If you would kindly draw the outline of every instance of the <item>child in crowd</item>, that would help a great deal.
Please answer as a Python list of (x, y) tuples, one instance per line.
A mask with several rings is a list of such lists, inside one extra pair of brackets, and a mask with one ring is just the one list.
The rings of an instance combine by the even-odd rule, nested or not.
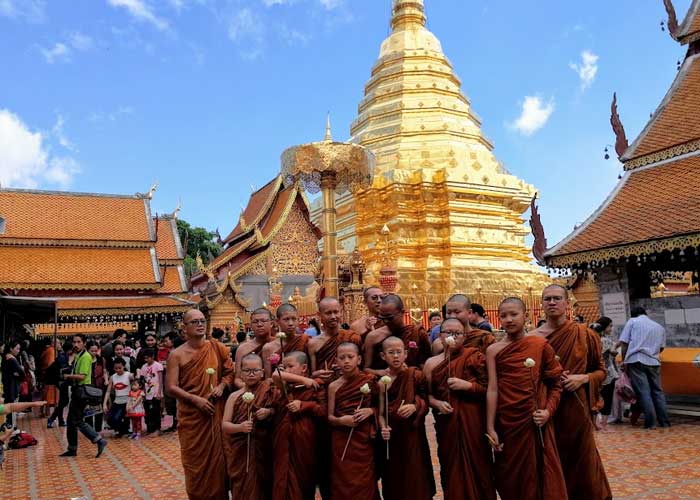
[(223, 416), (222, 429), (224, 435), (224, 448), (227, 458), (229, 480), (233, 498), (247, 498), (259, 500), (271, 500), (272, 493), (272, 431), (274, 408), (277, 403), (278, 393), (269, 380), (264, 380), (264, 371), (262, 359), (256, 354), (250, 354), (242, 357), (240, 379), (244, 382), (244, 387), (231, 394), (227, 401)]
[(526, 307), (519, 298), (507, 298), (499, 305), (499, 316), (501, 324), (507, 335), (504, 339), (488, 347), (486, 355), (488, 375), (487, 406), (487, 428), (488, 438), (495, 452), (495, 481), (501, 500), (558, 500), (567, 498), (567, 490), (558, 454), (553, 425), (550, 420), (558, 406), (562, 390), (561, 377), (563, 370), (547, 340), (539, 336), (525, 334)]
[(163, 397), (163, 366), (155, 360), (156, 356), (155, 350), (151, 348), (146, 348), (143, 354), (145, 362), (140, 371), (141, 376), (144, 380), (145, 394), (144, 401), (146, 421), (147, 434), (160, 433), (161, 427), (161, 401)]
[(132, 434), (130, 435), (130, 439), (139, 439), (142, 428), (142, 419), (145, 415), (144, 407), (143, 405), (144, 393), (140, 380), (133, 380), (131, 384), (131, 389), (128, 394), (127, 411), (127, 415), (131, 422), (131, 426)]
[[(403, 340), (392, 336), (384, 340), (380, 356), (388, 365), (389, 373), (379, 381), (379, 418), (382, 436), (385, 443), (380, 450), (383, 458), (388, 447), (388, 459), (382, 468), (382, 492), (384, 500), (400, 500), (408, 498), (419, 500), (431, 500), (436, 493), (429, 447), (425, 427), (425, 420), (428, 410), (427, 383), (422, 371), (414, 367), (406, 367), (407, 352)], [(388, 412), (387, 409), (387, 391), (388, 393)]]
[[(127, 418), (127, 404), (129, 401), (130, 386), (134, 378), (132, 374), (125, 370), (125, 360), (120, 357), (113, 360), (113, 368), (114, 372), (110, 377), (103, 404), (103, 411), (107, 416), (107, 420), (110, 427), (114, 432), (114, 437), (119, 438), (129, 433), (129, 422)], [(113, 391), (114, 398), (110, 407), (110, 397)]]
[[(274, 479), (273, 500), (288, 500), (292, 499), (311, 500), (315, 498), (316, 475), (318, 459), (317, 434), (319, 420), (324, 419), (327, 413), (325, 387), (317, 388), (309, 388), (302, 384), (291, 384), (281, 381), (287, 389), (283, 393), (287, 397), (280, 400), (279, 413), (273, 435), (273, 473)], [(284, 373), (307, 377), (309, 373), (308, 355), (300, 351), (293, 351), (285, 355), (283, 362)], [(274, 378), (278, 378), (276, 372)]]
[(359, 367), (362, 361), (357, 344), (343, 341), (337, 348), (336, 362), (341, 372), (341, 377), (331, 383), (328, 389), (328, 421), (331, 427), (331, 488), (334, 500), (379, 500), (373, 443), (376, 435), (376, 402), (377, 390), (374, 375), (361, 371)]

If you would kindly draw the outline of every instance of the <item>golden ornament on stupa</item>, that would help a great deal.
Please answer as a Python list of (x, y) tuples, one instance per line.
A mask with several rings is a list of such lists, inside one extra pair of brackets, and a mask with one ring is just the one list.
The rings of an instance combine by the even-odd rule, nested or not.
[(333, 141), (330, 128), (330, 118), (327, 119), (325, 139), (321, 141), (290, 147), (283, 152), (281, 158), (281, 175), (286, 186), (299, 182), (310, 193), (322, 192), (323, 213), (322, 236), (323, 240), (322, 269), (325, 295), (338, 297), (338, 265), (337, 260), (335, 195), (359, 190), (371, 186), (374, 172), (374, 155), (361, 145)]
[(383, 43), (351, 129), (351, 142), (364, 146), (375, 154), (376, 160), (374, 179), (370, 188), (337, 197), (339, 247), (347, 253), (358, 247), (373, 277), (378, 277), (383, 263), (381, 241), (383, 228), (387, 223), (397, 244), (395, 251), (400, 293), (409, 293), (411, 283), (421, 284), (417, 293), (420, 303), (438, 308), (451, 293), (468, 292), (490, 307), (502, 298), (505, 290), (510, 294), (526, 294), (528, 290), (537, 290), (549, 283), (548, 277), (533, 264), (525, 238), (529, 233), (522, 218), (537, 191), (533, 186), (510, 174), (493, 154), (493, 144), (483, 135), (480, 118), (473, 112), (469, 99), (460, 91), (461, 84), (435, 35), (427, 30), (423, 0), (393, 0), (391, 34)]

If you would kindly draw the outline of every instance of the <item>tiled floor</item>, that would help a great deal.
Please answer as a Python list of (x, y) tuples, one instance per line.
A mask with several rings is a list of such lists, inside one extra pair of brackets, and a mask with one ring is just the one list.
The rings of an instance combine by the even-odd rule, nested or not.
[[(81, 438), (78, 459), (60, 459), (56, 456), (65, 449), (64, 429), (45, 429), (45, 421), (22, 416), (21, 426), (36, 436), (39, 441), (37, 446), (27, 449), (7, 452), (5, 469), (0, 472), (0, 500), (66, 500), (78, 497), (85, 497), (94, 500), (129, 500), (142, 499), (165, 500), (185, 500), (184, 483), (180, 462), (177, 436), (172, 434), (138, 441), (112, 440), (102, 458), (98, 460), (94, 459), (94, 447)], [(599, 447), (616, 499), (651, 499), (655, 500), (700, 499), (700, 420), (676, 420), (673, 428), (666, 430), (647, 431), (627, 425), (613, 426), (608, 434), (599, 434)], [(435, 443), (431, 435), (431, 447)]]

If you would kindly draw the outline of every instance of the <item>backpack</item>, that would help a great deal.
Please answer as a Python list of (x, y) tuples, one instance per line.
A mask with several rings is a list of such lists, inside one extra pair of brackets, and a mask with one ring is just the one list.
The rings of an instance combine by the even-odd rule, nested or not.
[(17, 449), (28, 448), (26, 447), (37, 445), (38, 441), (31, 434), (21, 431), (13, 434), (8, 443), (8, 447), (11, 449)]

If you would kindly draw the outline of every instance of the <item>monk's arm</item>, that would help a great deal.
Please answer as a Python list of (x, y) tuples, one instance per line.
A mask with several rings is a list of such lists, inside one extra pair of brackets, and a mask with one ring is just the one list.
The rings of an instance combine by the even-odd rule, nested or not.
[(234, 434), (242, 432), (242, 425), (237, 423), (233, 422), (233, 412), (235, 401), (239, 395), (239, 391), (230, 395), (226, 403), (223, 417), (222, 422), (222, 432), (225, 434)]
[(4, 408), (0, 415), (4, 414), (15, 413), (23, 411), (30, 408), (36, 407), (40, 407), (46, 405), (46, 401), (35, 401), (31, 402), (25, 402), (7, 403), (1, 406)]
[(269, 359), (271, 355), (275, 353), (273, 342), (268, 342), (270, 343), (265, 344), (262, 350), (261, 355), (263, 362), (264, 371), (265, 375), (265, 378), (271, 378), (272, 374), (272, 365)]
[(486, 357), (488, 380), (488, 385), (486, 398), (487, 404), (487, 431), (491, 434), (495, 434), (495, 423), (498, 400), (498, 387), (495, 356), (495, 351), (492, 347), (488, 347)]
[(602, 353), (601, 341), (598, 335), (591, 331), (588, 331), (587, 339), (588, 339), (589, 364), (588, 371), (588, 393), (590, 406), (591, 410), (597, 410), (602, 408), (600, 392), (602, 384), (606, 377), (606, 372), (604, 359)]
[(308, 387), (313, 384), (314, 379), (303, 376), (290, 373), (284, 370), (274, 370), (271, 377), (274, 381), (278, 381), (281, 374), (281, 379), (286, 382), (289, 382), (297, 384), (302, 384)]
[(442, 341), (443, 340), (438, 337), (432, 344), (431, 348), (433, 356), (440, 354), (444, 351), (444, 346)]
[(329, 386), (328, 393), (328, 421), (331, 426), (345, 426), (354, 427), (352, 415), (345, 416), (341, 417), (337, 417), (334, 415), (335, 407), (335, 398), (337, 390), (339, 386), (340, 378), (338, 381), (334, 382)]
[(308, 344), (308, 351), (310, 366), (310, 371), (313, 375), (317, 370), (316, 347), (317, 342), (313, 338)]
[(241, 373), (241, 365), (243, 354), (244, 344), (241, 344), (237, 350), (236, 349), (234, 376), (234, 386), (239, 389), (245, 387), (245, 383), (238, 376), (239, 373)]
[(365, 366), (364, 371), (366, 372), (380, 377), (386, 374), (387, 370), (378, 370), (369, 368), (369, 365), (371, 365), (374, 358), (374, 349), (377, 344), (373, 335), (369, 334), (365, 339), (363, 360)]
[(326, 390), (324, 386), (321, 386), (321, 389), (316, 391), (317, 400), (313, 401), (301, 401), (301, 411), (305, 413), (313, 416), (319, 418), (325, 417), (327, 414), (327, 401)]

